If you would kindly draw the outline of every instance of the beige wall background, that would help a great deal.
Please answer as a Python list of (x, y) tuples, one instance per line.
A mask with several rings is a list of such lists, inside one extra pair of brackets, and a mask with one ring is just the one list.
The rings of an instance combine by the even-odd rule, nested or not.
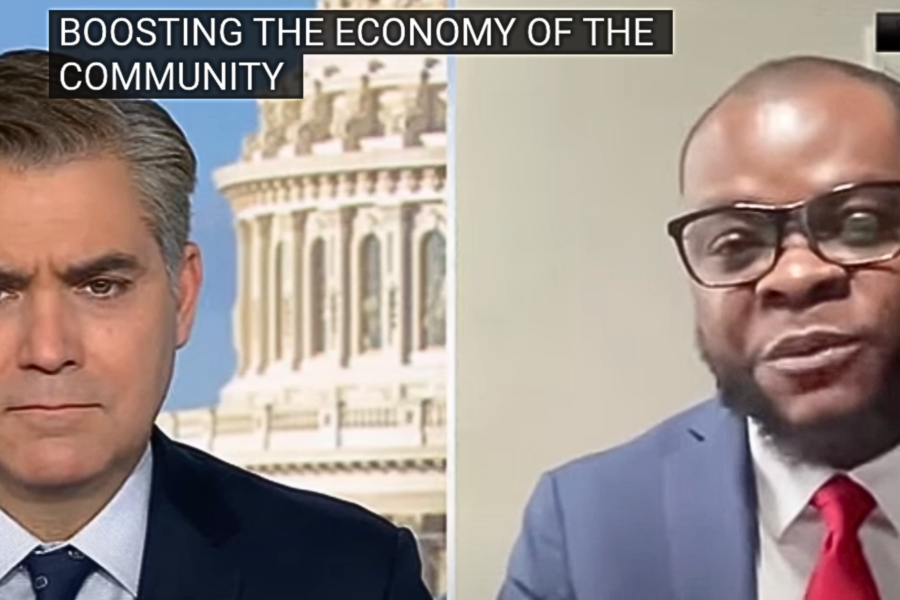
[[(631, 438), (660, 419), (704, 398), (711, 388), (705, 370), (696, 358), (686, 283), (664, 230), (664, 221), (677, 210), (676, 167), (678, 147), (691, 121), (739, 73), (766, 59), (796, 53), (814, 53), (859, 60), (867, 58), (863, 31), (890, 2), (847, 0), (670, 0), (662, 5), (622, 0), (613, 6), (594, 1), (570, 2), (564, 8), (675, 8), (675, 57), (460, 57), (457, 61), (456, 144), (457, 285), (456, 424), (455, 584), (450, 597), (460, 600), (487, 600), (495, 597), (527, 498), (541, 472), (573, 457), (605, 448)], [(562, 8), (555, 3), (527, 0), (458, 0), (459, 8)]]

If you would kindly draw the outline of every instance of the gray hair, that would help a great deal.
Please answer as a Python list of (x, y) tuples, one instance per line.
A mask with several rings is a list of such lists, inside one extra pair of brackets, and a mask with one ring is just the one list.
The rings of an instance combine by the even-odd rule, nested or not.
[(51, 99), (51, 54), (40, 50), (20, 50), (0, 54), (0, 159), (24, 168), (57, 164), (74, 159), (109, 153), (127, 162), (132, 169), (136, 187), (145, 208), (148, 225), (160, 248), (170, 280), (175, 287), (185, 247), (190, 234), (191, 197), (195, 190), (197, 165), (196, 157), (182, 130), (160, 105), (152, 101), (122, 98), (108, 99)]

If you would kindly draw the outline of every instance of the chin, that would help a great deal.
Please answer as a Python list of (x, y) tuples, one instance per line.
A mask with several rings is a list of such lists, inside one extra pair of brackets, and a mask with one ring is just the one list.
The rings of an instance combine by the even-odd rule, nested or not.
[(794, 426), (803, 426), (848, 417), (866, 410), (872, 402), (872, 392), (852, 388), (848, 386), (831, 386), (812, 390), (785, 394), (769, 393), (784, 420)]
[(841, 419), (866, 411), (872, 407), (880, 387), (872, 384), (884, 380), (882, 364), (871, 360), (857, 360), (836, 368), (797, 374), (788, 375), (763, 366), (758, 367), (755, 374), (756, 383), (773, 404), (782, 419), (793, 426), (801, 426)]
[(7, 464), (7, 470), (12, 471), (16, 480), (26, 487), (36, 489), (45, 489), (75, 487), (87, 484), (103, 472), (107, 467), (108, 461), (103, 446), (92, 448), (83, 442), (78, 443), (74, 440), (58, 439), (49, 439), (33, 444), (26, 450), (20, 453), (13, 464)]

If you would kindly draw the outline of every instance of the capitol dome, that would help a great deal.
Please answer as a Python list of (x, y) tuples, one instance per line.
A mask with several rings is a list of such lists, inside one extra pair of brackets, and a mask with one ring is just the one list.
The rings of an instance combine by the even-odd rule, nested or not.
[[(228, 461), (288, 485), (315, 490), (357, 502), (416, 532), (425, 562), (425, 578), (435, 595), (445, 592), (446, 478), (446, 272), (447, 56), (305, 56), (303, 100), (260, 99), (259, 128), (244, 140), (239, 160), (215, 172), (215, 184), (233, 208), (237, 238), (238, 290), (232, 326), (238, 365), (215, 407), (160, 414), (159, 426), (173, 438), (204, 449)], [(422, 0), (325, 0), (319, 8), (446, 8), (446, 2)]]

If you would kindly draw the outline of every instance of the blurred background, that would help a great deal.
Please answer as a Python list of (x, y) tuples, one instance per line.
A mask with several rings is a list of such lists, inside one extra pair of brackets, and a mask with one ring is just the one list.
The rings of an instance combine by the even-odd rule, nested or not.
[[(193, 339), (177, 358), (173, 385), (158, 424), (170, 436), (281, 483), (327, 493), (365, 505), (416, 533), (424, 560), (424, 575), (435, 596), (446, 591), (447, 333), (447, 170), (448, 58), (439, 56), (308, 56), (304, 60), (305, 100), (226, 101), (192, 100), (162, 102), (185, 131), (199, 158), (199, 186), (194, 201), (194, 237), (204, 253), (206, 279)], [(230, 0), (194, 0), (188, 3), (120, 0), (31, 0), (6, 6), (0, 28), (0, 51), (26, 47), (47, 48), (47, 9), (274, 9), (447, 8), (444, 0), (273, 0), (256, 5)]]
[[(459, 57), (455, 59), (455, 163), (456, 283), (454, 504), (455, 600), (484, 600), (495, 598), (525, 504), (541, 472), (569, 460), (629, 440), (666, 416), (704, 399), (714, 390), (696, 354), (686, 280), (665, 230), (665, 221), (679, 211), (676, 170), (679, 147), (690, 125), (714, 98), (744, 71), (765, 60), (800, 53), (820, 54), (862, 62), (900, 74), (900, 55), (874, 57), (870, 30), (876, 11), (898, 6), (885, 0), (671, 0), (667, 2), (568, 0), (564, 8), (674, 8), (675, 56)], [(556, 3), (533, 0), (459, 0), (457, 8), (545, 9)]]

